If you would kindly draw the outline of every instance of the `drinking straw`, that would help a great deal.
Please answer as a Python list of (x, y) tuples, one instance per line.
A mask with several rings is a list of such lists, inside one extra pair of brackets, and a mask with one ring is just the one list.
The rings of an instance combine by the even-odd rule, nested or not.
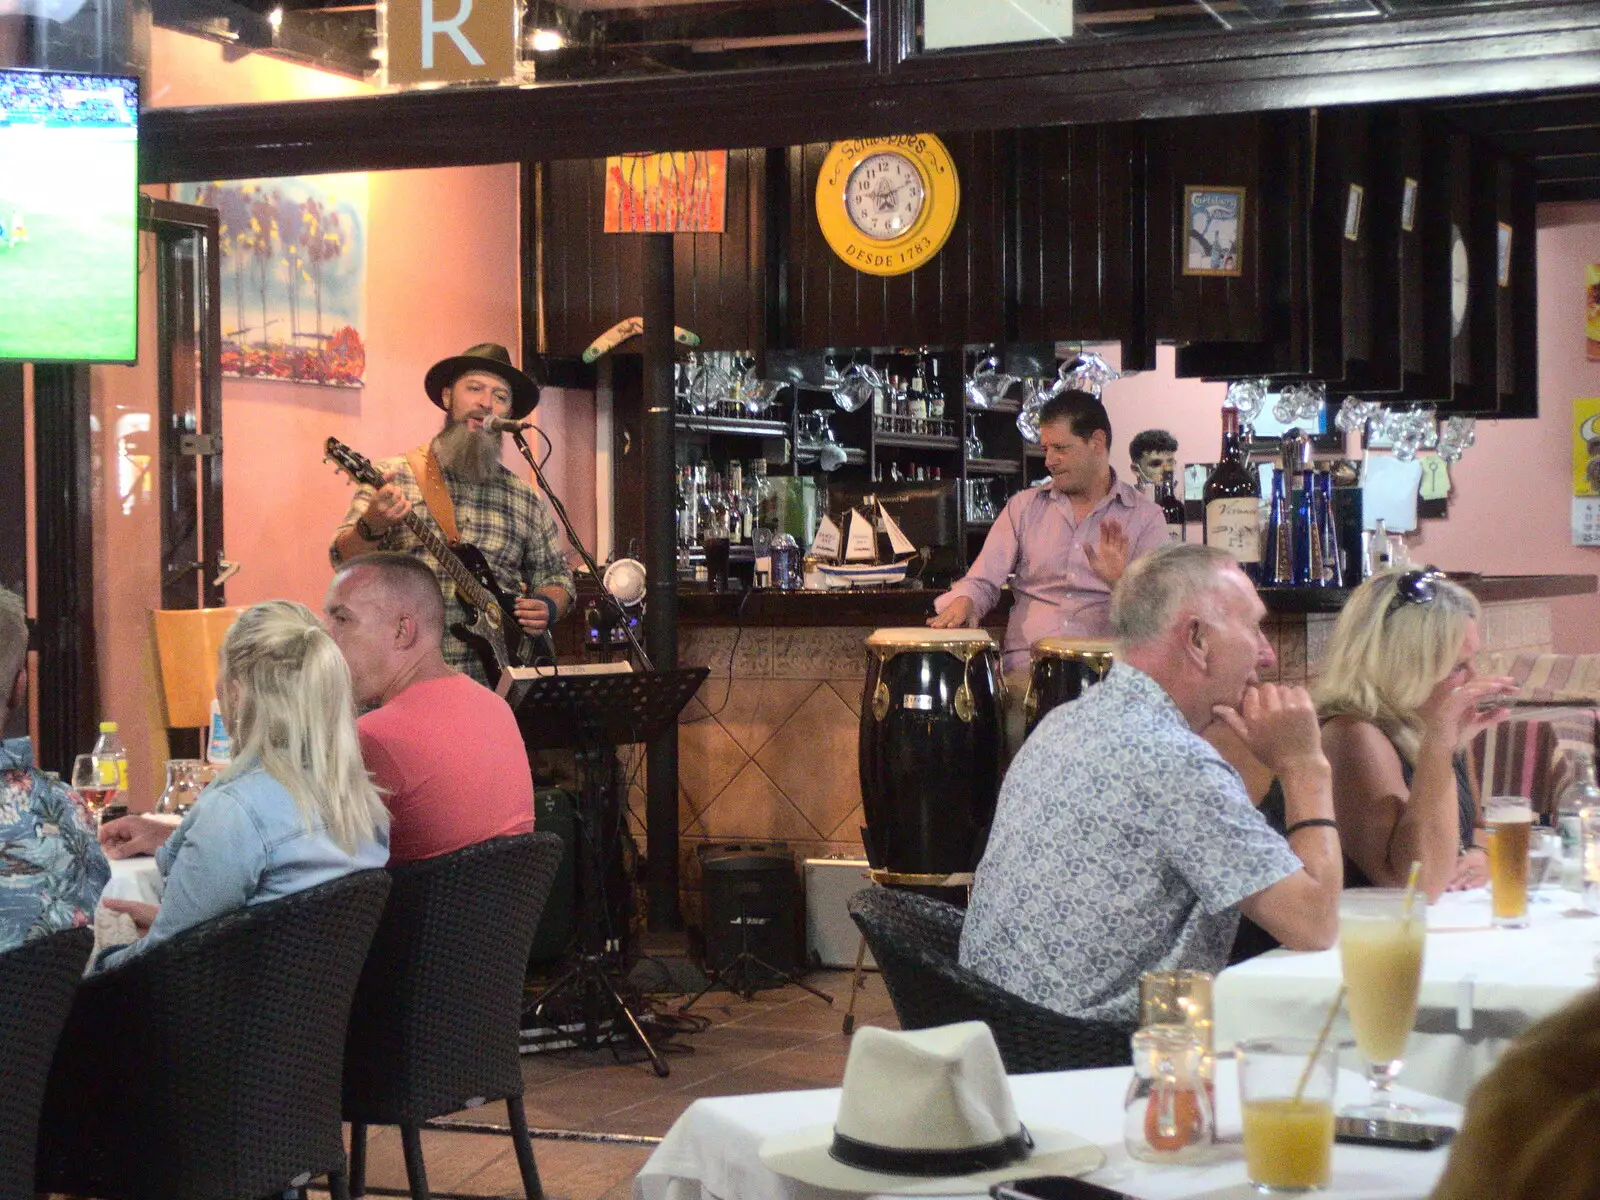
[(1341, 983), (1310, 1055), (1298, 1081), (1293, 1098), (1293, 1103), (1298, 1104), (1308, 1083), (1315, 1064), (1325, 1046), (1335, 1019), (1346, 995), (1347, 986)]
[(1422, 865), (1419, 860), (1414, 860), (1410, 868), (1406, 885), (1403, 906), (1403, 920), (1408, 923), (1411, 918)]

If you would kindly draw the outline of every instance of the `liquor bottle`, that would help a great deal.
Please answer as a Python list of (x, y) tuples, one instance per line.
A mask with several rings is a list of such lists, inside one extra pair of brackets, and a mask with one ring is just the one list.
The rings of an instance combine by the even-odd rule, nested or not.
[(1333, 487), (1331, 470), (1317, 471), (1315, 480), (1316, 492), (1314, 515), (1321, 544), (1322, 586), (1343, 587), (1345, 576), (1333, 502)]
[(909, 405), (909, 414), (915, 423), (914, 432), (925, 432), (925, 423), (929, 415), (926, 391), (926, 384), (922, 362), (919, 360), (910, 382)]
[(1176, 498), (1174, 492), (1174, 480), (1172, 472), (1163, 472), (1162, 477), (1155, 487), (1155, 500), (1164, 513), (1169, 541), (1182, 544), (1185, 540), (1186, 526), (1184, 504)]
[(1293, 581), (1300, 586), (1323, 583), (1322, 541), (1315, 523), (1315, 472), (1312, 457), (1312, 443), (1307, 437), (1299, 445), (1300, 489), (1295, 509), (1293, 535)]
[(929, 372), (927, 380), (927, 404), (929, 420), (936, 423), (933, 433), (939, 434), (945, 432), (942, 426), (937, 423), (942, 422), (945, 416), (945, 400), (942, 387), (938, 380), (936, 372)]
[(1265, 548), (1260, 567), (1259, 583), (1263, 586), (1287, 586), (1294, 582), (1293, 518), (1287, 496), (1287, 474), (1280, 465), (1273, 468), (1268, 525), (1265, 534)]
[(1203, 493), (1203, 536), (1205, 545), (1226, 549), (1253, 581), (1259, 579), (1261, 558), (1259, 505), (1260, 479), (1246, 462), (1237, 408), (1225, 407), (1222, 411), (1223, 428), (1221, 452), (1217, 466), (1207, 481)]

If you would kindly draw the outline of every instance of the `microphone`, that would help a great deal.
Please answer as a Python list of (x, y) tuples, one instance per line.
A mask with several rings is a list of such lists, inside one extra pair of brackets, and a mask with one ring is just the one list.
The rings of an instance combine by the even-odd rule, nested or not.
[(520, 432), (534, 424), (532, 417), (515, 420), (494, 416), (485, 417), (483, 428), (486, 433)]

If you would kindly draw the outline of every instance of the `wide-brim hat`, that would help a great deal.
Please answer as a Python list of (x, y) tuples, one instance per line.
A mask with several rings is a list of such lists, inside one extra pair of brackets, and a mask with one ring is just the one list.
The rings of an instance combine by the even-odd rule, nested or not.
[(770, 1171), (815, 1186), (844, 1192), (931, 1195), (984, 1191), (995, 1182), (1036, 1175), (1082, 1175), (1104, 1164), (1105, 1156), (1097, 1147), (1064, 1129), (1022, 1124), (1016, 1114), (1004, 1069), (990, 1029), (981, 1022), (968, 1022), (910, 1033), (865, 1026), (853, 1036), (835, 1123), (774, 1135), (763, 1141), (758, 1154)]
[(470, 371), (485, 371), (505, 379), (513, 393), (509, 416), (514, 419), (525, 417), (539, 402), (540, 386), (533, 378), (516, 368), (506, 347), (491, 342), (472, 346), (461, 354), (443, 359), (428, 370), (424, 383), (426, 393), (436, 406), (444, 408), (443, 391)]

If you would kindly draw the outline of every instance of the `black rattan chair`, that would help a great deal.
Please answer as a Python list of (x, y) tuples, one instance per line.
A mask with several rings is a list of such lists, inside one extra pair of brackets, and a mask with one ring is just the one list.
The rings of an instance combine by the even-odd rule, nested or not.
[(393, 888), (357, 992), (345, 1052), (343, 1115), (351, 1124), (351, 1189), (354, 1196), (364, 1195), (366, 1127), (371, 1124), (399, 1125), (412, 1197), (427, 1200), (428, 1188), (420, 1135), (422, 1122), (493, 1100), (504, 1099), (528, 1200), (543, 1200), (522, 1101), (524, 1087), (518, 1047), (524, 978), (533, 940), (562, 852), (562, 841), (552, 833), (534, 833), (493, 839), (452, 853), (391, 869)]
[(208, 921), (80, 985), (52, 1067), (40, 1128), (36, 1175), (39, 1190), (118, 1200), (244, 1200), (302, 1187), (310, 1178), (326, 1175), (336, 1200), (348, 1197), (339, 1104), (342, 1051), (353, 994), (391, 883), (386, 871), (368, 870)]
[(94, 942), (92, 931), (82, 927), (31, 940), (0, 955), (0, 1085), (0, 1200), (33, 1200), (35, 1191), (33, 1166), (41, 1106), (52, 1059), (76, 989)]
[(857, 892), (849, 901), (848, 911), (865, 937), (880, 970), (901, 1027), (909, 1031), (976, 1019), (990, 1026), (1007, 1071), (1013, 1074), (1125, 1065), (1131, 1061), (1130, 1042), (1132, 1027), (1070, 1018), (1011, 994), (959, 965), (958, 948), (964, 913), (950, 904), (899, 889), (874, 887)]

